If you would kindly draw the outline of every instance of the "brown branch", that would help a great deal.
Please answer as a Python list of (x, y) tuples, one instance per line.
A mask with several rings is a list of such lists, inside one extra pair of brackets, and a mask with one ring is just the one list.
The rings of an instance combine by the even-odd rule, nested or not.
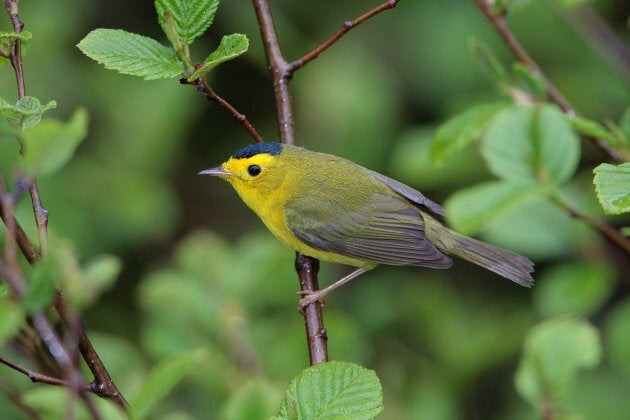
[[(90, 386), (92, 392), (102, 397), (111, 399), (124, 409), (128, 409), (128, 403), (116, 387), (97, 353), (94, 349), (77, 314), (70, 313), (67, 308), (67, 304), (59, 294), (55, 302), (55, 307), (59, 315), (78, 344), (79, 350), (91, 372), (94, 376), (94, 380)], [(4, 189), (3, 180), (0, 176), (0, 214), (6, 225), (8, 233), (7, 238), (12, 238), (16, 241), (27, 260), (32, 264), (36, 264), (41, 259), (40, 255), (25, 234), (13, 215), (12, 201), (8, 201), (11, 196)], [(17, 283), (11, 288), (24, 289), (20, 282), (12, 281), (15, 277), (7, 273), (3, 273), (10, 283)], [(42, 339), (42, 330), (33, 325)], [(51, 328), (46, 331), (55, 331)], [(59, 345), (63, 346), (59, 340)]]
[(295, 144), (294, 131), (294, 120), (292, 110), (292, 100), (290, 95), (289, 86), (290, 80), (292, 73), (289, 65), (282, 55), (277, 36), (270, 8), (267, 0), (252, 0), (261, 33), (264, 48), (273, 82), (274, 91), (278, 121), (279, 136), (280, 142), (288, 144)]
[(343, 36), (352, 29), (369, 19), (382, 12), (396, 7), (400, 0), (389, 0), (355, 19), (351, 21), (346, 21), (333, 35), (304, 56), (290, 63), (288, 71), (292, 75), (294, 71), (301, 68), (308, 63), (313, 60), (335, 43)]
[(73, 314), (66, 303), (59, 294), (55, 302), (55, 307), (60, 317), (64, 322), (69, 331), (73, 332), (78, 342), (78, 347), (81, 354), (91, 372), (95, 377), (89, 388), (91, 392), (101, 397), (110, 399), (127, 411), (129, 406), (124, 396), (120, 393), (104, 365), (87, 336), (79, 318), (76, 314)]
[[(282, 54), (269, 5), (267, 0), (252, 0), (258, 22), (264, 48), (273, 82), (280, 142), (288, 144), (295, 144), (294, 123), (289, 85), (295, 71), (299, 69), (317, 57), (335, 43), (351, 29), (362, 23), (381, 12), (395, 7), (399, 0), (389, 0), (355, 19), (347, 22), (333, 35), (317, 47), (299, 59), (289, 64), (284, 58)], [(304, 307), (304, 315), (311, 366), (328, 360), (326, 328), (324, 328), (320, 302), (316, 301)], [(319, 268), (319, 260), (296, 253), (295, 265), (299, 278), (302, 292), (312, 292), (319, 289), (317, 275)]]
[[(19, 36), (11, 46), (9, 54), (11, 63), (15, 71), (18, 88), (18, 97), (22, 99), (25, 95), (25, 87), (23, 73), (21, 51), (21, 40)], [(5, 10), (9, 15), (14, 31), (18, 34), (22, 32), (24, 25), (20, 20), (18, 13), (19, 7), (19, 0), (5, 0)]]
[[(492, 4), (487, 0), (473, 0), (501, 37), (517, 59), (527, 66), (530, 70), (539, 75), (544, 82), (550, 99), (554, 102), (568, 115), (572, 117), (579, 115), (570, 103), (547, 77), (539, 66), (531, 57), (508, 27), (504, 11), (496, 12), (492, 10)], [(618, 162), (623, 162), (624, 160), (618, 151), (610, 146), (608, 143), (601, 139), (590, 137), (588, 138), (601, 150), (614, 160)]]
[[(309, 350), (310, 364), (313, 365), (328, 361), (327, 346), (327, 333), (323, 323), (323, 319), (321, 315), (321, 303), (318, 301), (307, 306), (304, 310), (304, 315), (308, 346)], [(297, 253), (296, 252), (295, 267), (299, 277), (302, 292), (313, 291), (319, 290), (317, 274), (319, 270), (319, 260)]]
[[(252, 0), (258, 21), (269, 67), (273, 80), (275, 98), (278, 117), (278, 126), (281, 143), (295, 144), (293, 118), (291, 100), (289, 89), (290, 75), (289, 66), (282, 56), (270, 8), (267, 0)], [(328, 360), (327, 344), (320, 302), (315, 302), (304, 308), (304, 316), (307, 338), (310, 363), (314, 365)], [(301, 291), (314, 291), (319, 289), (317, 275), (319, 264), (318, 260), (296, 253), (295, 265), (300, 281)]]
[[(78, 346), (83, 357), (94, 377), (90, 390), (101, 397), (106, 397), (111, 399), (124, 409), (128, 409), (128, 404), (115, 386), (105, 367), (90, 342), (78, 316), (69, 311), (63, 298), (59, 294), (55, 304), (56, 309)], [(16, 220), (13, 214), (13, 205), (4, 199), (9, 195), (3, 192), (2, 196), (0, 213), (8, 229), (8, 236), (19, 245), (22, 252), (30, 263), (34, 264), (39, 260), (41, 255), (47, 255), (47, 235), (48, 211), (42, 205), (36, 181), (33, 179), (29, 186), (40, 242), (39, 254)], [(62, 369), (64, 376), (69, 382), (69, 387), (77, 392), (93, 418), (100, 418), (94, 404), (82, 390), (81, 377), (81, 372), (73, 356), (68, 351), (52, 326), (43, 314), (32, 316), (32, 325), (48, 348), (50, 353), (59, 364)], [(11, 46), (9, 57), (16, 75), (19, 99), (26, 95), (22, 64), (21, 47), (21, 39), (18, 37)], [(24, 26), (19, 17), (19, 0), (5, 0), (5, 7), (16, 33), (21, 33)], [(10, 255), (9, 264), (17, 260), (14, 255)], [(20, 179), (18, 186), (24, 184)], [(20, 277), (13, 274), (14, 278)], [(6, 249), (9, 253), (13, 251)]]

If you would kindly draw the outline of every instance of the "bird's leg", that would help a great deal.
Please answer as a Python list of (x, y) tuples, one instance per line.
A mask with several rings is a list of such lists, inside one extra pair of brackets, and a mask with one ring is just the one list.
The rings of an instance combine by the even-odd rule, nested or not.
[(330, 285), (323, 289), (315, 291), (301, 291), (297, 293), (305, 296), (299, 301), (299, 305), (300, 311), (303, 311), (306, 306), (316, 301), (320, 301), (321, 302), (326, 295), (333, 290), (345, 284), (351, 280), (364, 273), (369, 270), (362, 267), (355, 270), (334, 283)]

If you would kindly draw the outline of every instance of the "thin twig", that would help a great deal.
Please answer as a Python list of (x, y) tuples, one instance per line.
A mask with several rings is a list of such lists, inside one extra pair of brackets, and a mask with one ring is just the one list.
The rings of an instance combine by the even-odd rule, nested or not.
[[(554, 102), (568, 115), (572, 117), (579, 115), (570, 103), (547, 77), (539, 66), (531, 57), (508, 27), (504, 11), (496, 12), (492, 10), (492, 4), (487, 0), (473, 0), (513, 53), (515, 57), (535, 73), (539, 75), (545, 83), (549, 98)], [(601, 139), (589, 137), (594, 144), (611, 158), (618, 162), (623, 162), (623, 158), (618, 151), (611, 147), (608, 143)]]
[(400, 0), (389, 0), (355, 19), (351, 21), (346, 21), (333, 35), (304, 56), (290, 63), (288, 71), (291, 76), (294, 71), (302, 67), (319, 56), (323, 52), (335, 43), (349, 31), (365, 21), (386, 10), (392, 9), (396, 7)]
[[(42, 374), (33, 371), (11, 361), (1, 356), (0, 357), (0, 363), (1, 363), (15, 370), (28, 376), (30, 380), (34, 383), (40, 383), (49, 384), (49, 385), (66, 387), (70, 388), (70, 385), (67, 381)], [(90, 391), (89, 386), (84, 384), (82, 389), (85, 391)]]
[[(22, 99), (25, 95), (25, 87), (23, 75), (21, 48), (21, 39), (18, 37), (13, 44), (9, 53), (11, 63), (15, 71), (18, 88), (18, 97)], [(14, 31), (18, 34), (22, 32), (24, 25), (20, 20), (18, 12), (19, 8), (19, 0), (5, 0), (5, 10), (9, 15)]]
[[(203, 93), (209, 101), (212, 101), (217, 103), (229, 111), (243, 126), (253, 139), (257, 143), (263, 142), (263, 139), (246, 117), (246, 115), (239, 112), (228, 102), (218, 95), (214, 91), (209, 85), (206, 80), (199, 78), (194, 81), (193, 83), (198, 91)], [(180, 79), (180, 83), (185, 84), (191, 84), (185, 79)]]
[(575, 219), (583, 221), (595, 229), (599, 232), (612, 243), (625, 252), (630, 256), (630, 238), (623, 235), (613, 227), (597, 217), (582, 214), (561, 198), (557, 196), (552, 196), (551, 200)]
[(124, 396), (120, 393), (108, 372), (105, 366), (95, 350), (87, 336), (79, 318), (76, 314), (71, 313), (69, 307), (59, 294), (55, 302), (55, 307), (60, 317), (64, 322), (69, 331), (73, 331), (78, 341), (78, 346), (82, 356), (91, 372), (94, 376), (94, 380), (90, 385), (90, 391), (101, 397), (110, 399), (127, 411), (129, 406)]

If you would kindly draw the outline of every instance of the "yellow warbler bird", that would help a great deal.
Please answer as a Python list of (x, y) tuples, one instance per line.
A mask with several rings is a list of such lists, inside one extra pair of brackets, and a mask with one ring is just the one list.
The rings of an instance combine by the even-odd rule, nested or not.
[(323, 289), (306, 295), (300, 302), (301, 308), (324, 297), (329, 292), (379, 264), (421, 266), (436, 268), (449, 268), (452, 264), (451, 255), (467, 260), (526, 287), (533, 285), (533, 263), (523, 256), (456, 233), (435, 219), (433, 215), (445, 215), (444, 209), (416, 190), (393, 179), (336, 156), (311, 151), (295, 146), (276, 143), (255, 143), (240, 149), (219, 167), (205, 170), (199, 174), (217, 176), (229, 182), (244, 202), (253, 210), (276, 237), (300, 253), (322, 260), (359, 267), (355, 271)]

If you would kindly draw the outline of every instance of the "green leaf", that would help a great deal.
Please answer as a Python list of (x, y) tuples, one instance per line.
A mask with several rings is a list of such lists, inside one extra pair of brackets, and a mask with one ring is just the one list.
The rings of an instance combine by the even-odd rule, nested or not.
[(430, 155), (432, 160), (436, 165), (443, 164), (446, 159), (467, 146), (481, 136), (486, 127), (489, 120), (502, 110), (507, 108), (507, 104), (504, 101), (499, 103), (487, 104), (474, 106), (454, 116), (437, 128), (431, 144)]
[(481, 151), (488, 164), (489, 169), (498, 177), (518, 183), (550, 185), (557, 186), (567, 181), (576, 170), (580, 154), (579, 139), (562, 113), (556, 107), (548, 105), (532, 106), (514, 105), (496, 116), (489, 125), (483, 138)]
[(231, 34), (223, 37), (217, 49), (208, 56), (200, 68), (195, 71), (187, 80), (192, 81), (207, 73), (219, 64), (232, 59), (242, 54), (248, 50), (249, 42), (246, 36), (242, 34)]
[(612, 294), (615, 283), (614, 274), (608, 266), (585, 263), (576, 263), (572, 264), (565, 264), (546, 270), (538, 280), (534, 293), (534, 301), (539, 313), (545, 318), (559, 315), (574, 314), (572, 315), (590, 316), (601, 308)]
[(458, 191), (448, 198), (445, 205), (450, 224), (456, 231), (469, 235), (478, 232), (494, 219), (520, 206), (544, 192), (544, 189), (534, 185), (520, 185), (497, 181), (491, 181)]
[(156, 0), (155, 5), (159, 22), (166, 34), (169, 29), (166, 25), (164, 14), (169, 9), (178, 27), (179, 38), (184, 45), (190, 45), (193, 40), (205, 32), (212, 23), (220, 0)]
[(24, 322), (25, 316), (23, 307), (15, 301), (11, 300), (8, 295), (0, 296), (0, 344), (3, 344), (14, 336), (19, 330)]
[(108, 69), (115, 70), (121, 73), (138, 76), (146, 80), (171, 78), (183, 75), (183, 65), (176, 55), (174, 50), (163, 45), (151, 38), (121, 30), (107, 29), (95, 29), (79, 42), (77, 46), (84, 54), (102, 64)]
[(569, 398), (575, 385), (577, 375), (580, 370), (593, 368), (600, 362), (602, 349), (598, 332), (596, 328), (588, 322), (578, 318), (568, 317), (557, 317), (542, 322), (535, 326), (527, 335), (522, 356), (515, 377), (516, 388), (521, 395), (541, 412), (556, 408)]
[(630, 211), (630, 163), (626, 162), (619, 165), (601, 164), (594, 169), (595, 176), (594, 181), (598, 199), (606, 214), (620, 214)]
[(140, 388), (130, 402), (132, 418), (139, 420), (149, 417), (155, 409), (159, 401), (171, 393), (171, 392), (179, 382), (202, 364), (208, 355), (206, 349), (198, 349), (182, 353), (162, 359), (149, 373)]
[(88, 114), (84, 109), (78, 108), (67, 123), (54, 119), (46, 119), (39, 124), (24, 131), (21, 136), (23, 147), (23, 156), (26, 169), (31, 175), (40, 175), (53, 173), (62, 167), (69, 161), (78, 145), (87, 135)]
[(306, 369), (295, 378), (290, 385), (280, 409), (280, 416), (287, 419), (311, 419), (318, 418), (361, 419), (374, 418), (383, 410), (382, 401), (382, 392), (380, 382), (375, 373), (358, 365), (346, 362), (333, 361), (316, 365)]
[(482, 73), (487, 76), (491, 83), (500, 90), (504, 91), (507, 85), (508, 73), (506, 69), (488, 45), (474, 36), (469, 41), (469, 47), (478, 66)]
[(572, 125), (575, 131), (582, 135), (595, 138), (601, 139), (613, 145), (619, 145), (620, 141), (612, 132), (598, 122), (582, 117), (575, 116), (573, 117), (565, 116)]
[(40, 122), (43, 113), (51, 109), (56, 108), (56, 101), (50, 101), (44, 105), (41, 104), (38, 98), (26, 96), (18, 100), (19, 101), (14, 105), (10, 104), (5, 100), (0, 98), (0, 114), (4, 115), (11, 126), (25, 129), (33, 126)]
[(80, 266), (74, 251), (70, 246), (59, 246), (58, 256), (64, 264), (62, 270), (63, 274), (62, 283), (65, 296), (72, 306), (79, 309), (83, 309), (96, 300), (102, 293), (110, 288), (114, 283), (122, 267), (120, 259), (111, 255), (99, 255), (90, 260), (84, 267)]

